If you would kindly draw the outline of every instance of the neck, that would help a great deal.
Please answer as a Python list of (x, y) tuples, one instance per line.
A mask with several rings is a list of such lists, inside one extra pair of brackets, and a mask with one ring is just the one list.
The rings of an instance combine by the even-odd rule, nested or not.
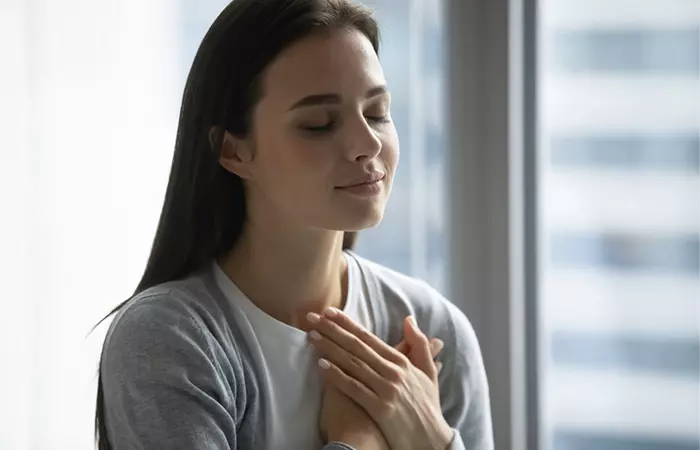
[(306, 318), (308, 312), (320, 313), (328, 307), (343, 308), (346, 294), (347, 267), (342, 254), (343, 232), (323, 230), (304, 231), (283, 229), (273, 224), (248, 223), (233, 250), (219, 261), (221, 268), (253, 303), (267, 314), (284, 323), (304, 330), (308, 329)]

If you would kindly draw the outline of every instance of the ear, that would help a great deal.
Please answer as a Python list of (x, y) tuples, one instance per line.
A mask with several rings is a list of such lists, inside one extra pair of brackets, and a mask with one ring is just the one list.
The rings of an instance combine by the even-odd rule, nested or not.
[[(239, 138), (234, 136), (229, 132), (224, 129), (221, 141), (221, 145), (218, 151), (220, 165), (225, 169), (245, 180), (252, 178), (253, 149), (251, 142), (247, 139)], [(212, 149), (215, 149), (217, 134), (222, 130), (216, 127), (212, 127), (209, 132), (209, 141)]]

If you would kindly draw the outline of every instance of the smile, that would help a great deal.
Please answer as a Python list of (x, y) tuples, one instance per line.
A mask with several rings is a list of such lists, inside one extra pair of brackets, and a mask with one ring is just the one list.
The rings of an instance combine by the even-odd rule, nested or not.
[(337, 189), (350, 194), (363, 197), (369, 197), (378, 195), (381, 192), (382, 188), (381, 182), (385, 179), (385, 173), (377, 172), (366, 177), (362, 181), (336, 188)]

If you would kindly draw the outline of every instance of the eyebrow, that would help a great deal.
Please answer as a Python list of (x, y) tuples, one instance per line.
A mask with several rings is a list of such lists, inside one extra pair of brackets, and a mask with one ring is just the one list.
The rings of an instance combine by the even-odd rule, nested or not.
[[(341, 97), (337, 94), (316, 94), (305, 97), (293, 104), (289, 109), (292, 110), (304, 107), (328, 104), (337, 104), (341, 103)], [(368, 90), (365, 95), (365, 99), (369, 99), (389, 92), (386, 85), (379, 85)]]

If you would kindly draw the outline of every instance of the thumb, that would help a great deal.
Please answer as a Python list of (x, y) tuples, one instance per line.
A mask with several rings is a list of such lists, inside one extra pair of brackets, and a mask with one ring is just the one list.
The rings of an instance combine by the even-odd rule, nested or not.
[(408, 316), (404, 321), (404, 335), (410, 349), (410, 353), (409, 357), (415, 366), (424, 372), (433, 380), (437, 375), (436, 367), (433, 361), (433, 357), (431, 352), (429, 340), (425, 335), (418, 327), (413, 316)]

